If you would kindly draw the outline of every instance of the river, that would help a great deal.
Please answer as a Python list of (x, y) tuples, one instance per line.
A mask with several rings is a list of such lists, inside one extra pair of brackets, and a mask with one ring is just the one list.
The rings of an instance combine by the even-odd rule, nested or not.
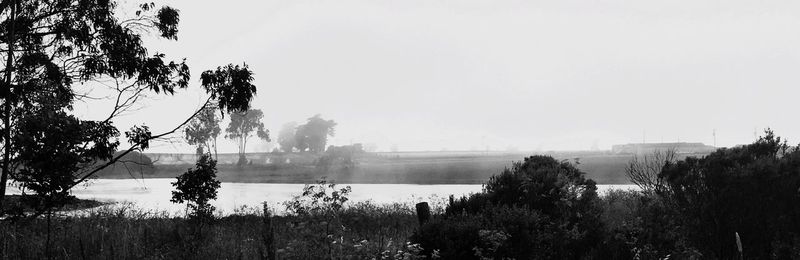
[[(73, 191), (73, 195), (82, 199), (92, 199), (105, 202), (116, 203), (124, 203), (128, 202), (141, 209), (155, 211), (165, 211), (173, 214), (183, 212), (185, 206), (170, 202), (173, 179), (165, 179), (98, 179), (77, 187)], [(408, 184), (338, 184), (337, 187), (351, 186), (352, 191), (349, 198), (351, 202), (371, 201), (377, 204), (400, 203), (414, 203), (422, 201), (427, 201), (435, 203), (442, 202), (451, 195), (458, 197), (481, 191), (483, 185), (475, 184), (442, 184), (430, 185)], [(224, 215), (232, 213), (243, 206), (259, 209), (264, 201), (280, 213), (283, 208), (282, 203), (303, 192), (304, 184), (256, 183), (235, 183), (223, 182), (218, 192), (218, 198), (211, 203)], [(602, 194), (612, 189), (636, 189), (636, 185), (598, 185), (598, 192)], [(10, 187), (9, 192), (13, 194), (18, 194), (20, 190)]]

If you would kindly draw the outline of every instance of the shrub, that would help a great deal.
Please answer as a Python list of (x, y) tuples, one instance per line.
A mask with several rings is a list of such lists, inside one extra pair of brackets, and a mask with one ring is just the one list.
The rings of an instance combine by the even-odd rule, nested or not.
[(676, 163), (667, 164), (660, 175), (667, 180), (672, 193), (664, 197), (674, 203), (685, 229), (688, 239), (706, 256), (726, 259), (738, 257), (738, 250), (735, 241), (735, 233), (740, 235), (745, 258), (763, 259), (768, 258), (786, 259), (795, 257), (798, 253), (798, 240), (800, 232), (800, 206), (800, 197), (797, 192), (800, 187), (800, 149), (789, 146), (768, 129), (765, 136), (760, 138), (753, 144), (728, 149), (722, 148), (702, 158), (690, 157)]
[(689, 258), (694, 249), (688, 245), (681, 227), (678, 214), (673, 205), (668, 204), (664, 199), (651, 192), (629, 191), (614, 190), (607, 193), (602, 200), (603, 209), (602, 221), (605, 227), (605, 231), (603, 245), (598, 252), (600, 259), (664, 259), (671, 255), (672, 257)]
[(446, 215), (435, 219), (423, 225), (418, 232), (413, 235), (411, 239), (413, 243), (419, 243), (429, 253), (436, 249), (443, 259), (502, 259), (509, 258), (518, 259), (563, 258), (563, 250), (558, 250), (558, 241), (565, 238), (566, 233), (557, 231), (558, 227), (546, 217), (536, 212), (525, 208), (504, 206), (488, 206), (483, 214), (464, 214)]
[(313, 229), (298, 229), (302, 236), (306, 238), (304, 241), (293, 241), (293, 243), (303, 246), (293, 246), (297, 248), (320, 247), (327, 248), (328, 257), (332, 258), (336, 255), (341, 255), (344, 248), (344, 234), (346, 229), (340, 216), (344, 208), (344, 204), (349, 200), (348, 196), (351, 191), (349, 186), (337, 190), (336, 183), (328, 183), (325, 179), (321, 179), (315, 184), (305, 185), (302, 194), (293, 198), (292, 200), (284, 202), (287, 212), (295, 215), (303, 219), (303, 225), (313, 222), (320, 224), (325, 228), (321, 230)]
[(214, 207), (208, 202), (217, 198), (217, 190), (220, 186), (220, 181), (216, 180), (217, 169), (215, 160), (211, 158), (210, 154), (203, 154), (197, 161), (195, 169), (190, 169), (185, 173), (177, 177), (177, 181), (172, 183), (176, 190), (172, 192), (172, 197), (171, 201), (175, 203), (186, 203), (191, 210), (190, 217), (202, 220), (206, 220), (212, 217)]
[[(567, 162), (560, 162), (549, 156), (531, 156), (520, 162), (514, 162), (512, 169), (506, 169), (500, 174), (491, 177), (484, 187), (484, 192), (453, 200), (447, 208), (444, 216), (425, 225), (412, 241), (419, 241), (425, 249), (440, 249), (444, 258), (469, 258), (484, 257), (488, 254), (520, 259), (543, 258), (575, 259), (592, 255), (602, 240), (601, 210), (594, 181), (584, 178), (584, 173)], [(489, 237), (502, 237), (495, 231), (501, 231), (510, 236), (501, 246), (488, 251), (480, 245), (486, 245), (479, 234), (496, 234)]]

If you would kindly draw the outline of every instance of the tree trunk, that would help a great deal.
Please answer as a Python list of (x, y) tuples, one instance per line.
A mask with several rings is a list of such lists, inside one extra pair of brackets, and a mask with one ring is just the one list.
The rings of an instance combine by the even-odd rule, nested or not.
[(6, 65), (5, 86), (5, 92), (3, 114), (4, 129), (3, 133), (4, 149), (3, 153), (2, 173), (0, 177), (0, 214), (2, 214), (4, 210), (4, 201), (6, 190), (6, 186), (10, 170), (11, 138), (11, 126), (10, 121), (12, 106), (11, 108), (12, 80), (13, 60), (15, 36), (15, 20), (17, 4), (16, 0), (14, 0), (11, 5), (11, 13), (9, 19), (10, 22), (8, 36), (8, 51)]
[(44, 250), (47, 259), (52, 259), (50, 254), (52, 250), (51, 249), (51, 222), (52, 210), (48, 209), (46, 217), (47, 227), (46, 241)]
[(215, 135), (213, 138), (213, 145), (215, 161), (218, 161), (217, 143), (217, 138)]

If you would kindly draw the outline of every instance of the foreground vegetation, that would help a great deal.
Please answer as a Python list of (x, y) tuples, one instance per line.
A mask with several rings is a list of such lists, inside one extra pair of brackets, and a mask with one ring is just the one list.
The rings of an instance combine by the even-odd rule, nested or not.
[[(82, 216), (53, 218), (50, 246), (46, 248), (47, 238), (46, 219), (37, 219), (12, 223), (0, 223), (0, 259), (45, 259), (49, 257), (60, 259), (260, 259), (266, 256), (269, 245), (265, 243), (264, 213), (259, 209), (243, 208), (235, 213), (202, 225), (163, 213), (144, 211), (123, 205), (97, 208)], [(278, 259), (320, 259), (330, 255), (338, 259), (361, 259), (386, 256), (390, 260), (399, 250), (406, 251), (406, 241), (418, 226), (414, 212), (406, 205), (379, 206), (367, 203), (353, 205), (339, 213), (338, 227), (333, 227), (316, 217), (286, 216), (276, 216), (271, 218), (274, 231), (274, 245)]]

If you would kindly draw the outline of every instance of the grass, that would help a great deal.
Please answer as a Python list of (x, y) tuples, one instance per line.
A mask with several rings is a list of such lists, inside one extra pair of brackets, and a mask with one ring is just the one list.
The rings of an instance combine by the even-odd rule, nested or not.
[[(89, 210), (82, 216), (61, 216), (53, 218), (50, 247), (46, 247), (47, 225), (43, 218), (14, 222), (0, 221), (0, 259), (44, 259), (48, 258), (67, 259), (261, 259), (266, 252), (264, 219), (261, 210), (243, 208), (231, 215), (219, 218), (212, 223), (200, 225), (179, 217), (174, 217), (162, 212), (143, 211), (127, 205), (109, 205)], [(333, 254), (335, 258), (346, 259), (380, 258), (388, 253), (392, 254), (405, 248), (405, 242), (417, 227), (416, 217), (410, 205), (396, 204), (381, 206), (369, 203), (358, 203), (341, 212), (337, 221), (319, 217), (281, 216), (272, 217), (278, 259), (308, 259)]]
[[(47, 225), (44, 217), (19, 221), (0, 221), (0, 259), (251, 259), (263, 259), (267, 251), (265, 218), (261, 209), (243, 207), (224, 217), (219, 217), (211, 223), (199, 225), (195, 222), (163, 212), (142, 210), (130, 204), (112, 204), (83, 210), (84, 214), (62, 214), (53, 218), (50, 236), (51, 246), (47, 246)], [(278, 259), (318, 259), (322, 258), (345, 259), (395, 259), (404, 257), (400, 252), (414, 251), (414, 247), (406, 243), (418, 227), (414, 204), (400, 204), (378, 205), (368, 202), (349, 204), (335, 217), (322, 215), (310, 216), (288, 215), (271, 217), (274, 234), (274, 245)], [(619, 226), (632, 216), (630, 205), (637, 192), (612, 192), (603, 197), (604, 223), (609, 227)], [(440, 215), (445, 205), (445, 201), (430, 201), (434, 219)]]

